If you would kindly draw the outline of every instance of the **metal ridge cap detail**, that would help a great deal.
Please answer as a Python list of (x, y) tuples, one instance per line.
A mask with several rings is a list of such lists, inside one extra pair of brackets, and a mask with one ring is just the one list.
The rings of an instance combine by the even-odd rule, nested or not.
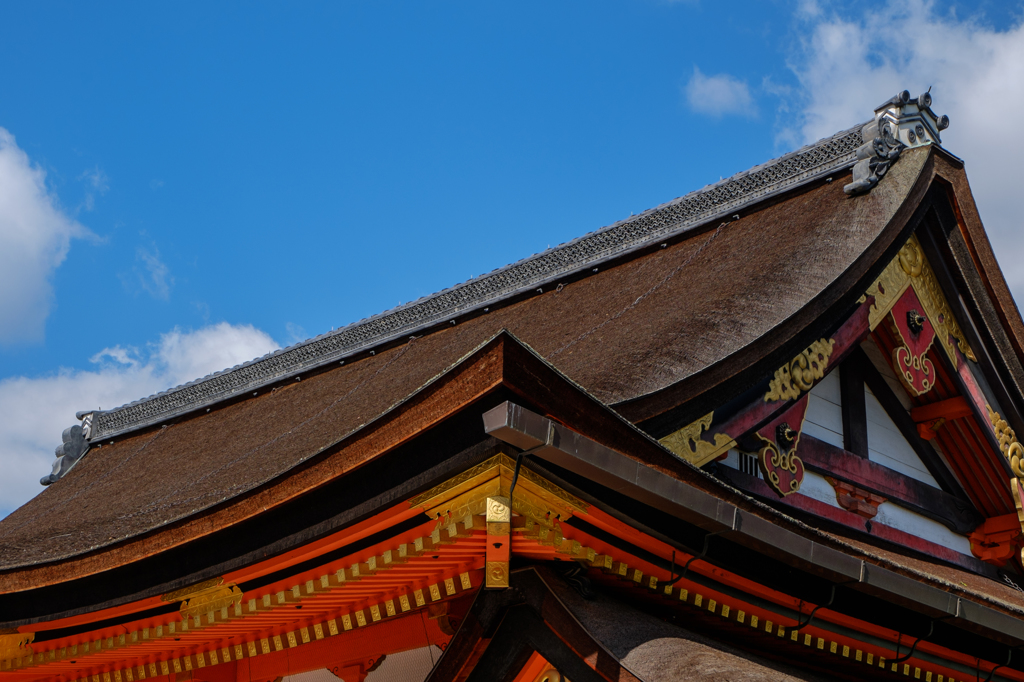
[(93, 415), (90, 441), (95, 442), (166, 421), (327, 364), (477, 310), (546, 283), (627, 254), (660, 239), (676, 236), (714, 219), (828, 173), (853, 166), (861, 139), (862, 124), (616, 223), (452, 287), (253, 360), (110, 410), (78, 413)]

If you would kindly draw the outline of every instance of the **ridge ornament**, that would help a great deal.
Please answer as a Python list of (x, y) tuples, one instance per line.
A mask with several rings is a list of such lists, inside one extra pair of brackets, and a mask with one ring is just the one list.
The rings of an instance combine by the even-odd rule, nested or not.
[(927, 92), (912, 100), (909, 91), (904, 90), (875, 109), (875, 118), (861, 129), (863, 143), (857, 150), (857, 161), (853, 168), (853, 181), (844, 186), (844, 193), (853, 196), (867, 193), (877, 185), (880, 180), (906, 149), (941, 143), (939, 132), (949, 126), (948, 116), (936, 116), (930, 107), (933, 98)]

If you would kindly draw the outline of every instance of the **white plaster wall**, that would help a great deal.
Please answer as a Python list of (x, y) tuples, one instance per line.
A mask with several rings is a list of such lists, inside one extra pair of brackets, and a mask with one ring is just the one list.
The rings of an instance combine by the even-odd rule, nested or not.
[(816, 500), (837, 508), (841, 508), (837, 500), (834, 488), (828, 482), (824, 477), (818, 474), (805, 470), (799, 493)]
[[(907, 533), (969, 556), (971, 556), (970, 543), (966, 537), (956, 534), (940, 523), (890, 502), (885, 502), (878, 506), (878, 511), (872, 522), (887, 526)], [(804, 479), (798, 493), (840, 509), (834, 489), (823, 476), (805, 470)]]
[(964, 536), (958, 535), (940, 523), (899, 506), (889, 502), (885, 502), (879, 505), (878, 511), (873, 521), (908, 533), (969, 556), (972, 556), (969, 540)]
[(936, 488), (940, 487), (906, 439), (870, 390), (865, 387), (865, 394), (868, 434), (869, 460), (896, 471)]
[(820, 440), (841, 448), (843, 447), (843, 429), (839, 373), (836, 369), (824, 377), (810, 392), (803, 428), (802, 432)]

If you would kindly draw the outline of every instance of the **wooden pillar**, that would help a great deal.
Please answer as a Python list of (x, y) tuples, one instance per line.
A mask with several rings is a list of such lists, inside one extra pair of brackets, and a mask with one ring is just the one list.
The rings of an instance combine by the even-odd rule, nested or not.
[(864, 362), (868, 360), (860, 354), (855, 353), (840, 366), (840, 386), (844, 449), (863, 458), (868, 458), (868, 434), (866, 418), (865, 385), (865, 371)]

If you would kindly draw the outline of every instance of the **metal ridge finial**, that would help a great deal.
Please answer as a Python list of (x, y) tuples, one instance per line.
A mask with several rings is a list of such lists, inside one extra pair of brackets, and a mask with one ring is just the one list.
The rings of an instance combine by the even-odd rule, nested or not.
[(941, 144), (940, 132), (948, 127), (949, 119), (947, 115), (936, 116), (931, 109), (932, 99), (929, 91), (912, 100), (909, 91), (905, 90), (876, 108), (874, 120), (863, 127), (862, 132), (864, 143), (857, 151), (857, 162), (853, 168), (853, 181), (844, 187), (845, 193), (852, 196), (867, 193), (876, 185), (905, 149), (924, 146)]

